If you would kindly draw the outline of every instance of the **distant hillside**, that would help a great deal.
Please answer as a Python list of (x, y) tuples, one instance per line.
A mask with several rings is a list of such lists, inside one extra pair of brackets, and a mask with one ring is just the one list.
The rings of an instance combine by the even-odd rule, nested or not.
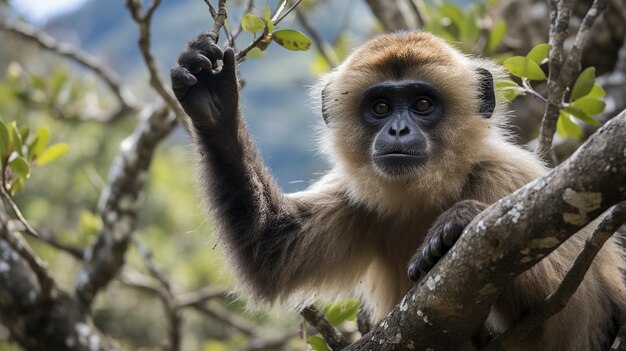
[[(244, 109), (250, 129), (269, 166), (285, 190), (290, 191), (302, 189), (325, 167), (314, 155), (314, 134), (311, 127), (319, 122), (305, 106), (308, 99), (306, 89), (314, 80), (309, 68), (315, 57), (314, 50), (307, 52), (290, 52), (272, 45), (263, 59), (246, 61), (241, 67), (241, 73), (246, 82), (243, 97)], [(106, 61), (133, 86), (148, 90), (146, 82), (146, 72), (136, 43), (138, 30), (122, 1), (92, 0), (75, 12), (56, 19), (47, 25), (47, 30), (58, 38), (69, 40)], [(164, 0), (156, 12), (153, 24), (152, 50), (166, 79), (168, 70), (175, 62), (176, 56), (196, 33), (210, 29), (212, 22), (206, 6), (202, 0)], [(325, 37), (332, 38), (340, 25), (348, 1), (331, 1), (316, 13), (311, 15), (311, 20)], [(363, 41), (374, 24), (369, 10), (356, 1), (350, 10), (350, 28), (353, 33), (353, 46)], [(252, 38), (245, 32), (241, 37), (240, 46), (246, 45)], [(296, 26), (292, 18), (282, 24), (287, 27)], [(240, 15), (239, 10), (231, 14), (231, 20), (237, 20)]]

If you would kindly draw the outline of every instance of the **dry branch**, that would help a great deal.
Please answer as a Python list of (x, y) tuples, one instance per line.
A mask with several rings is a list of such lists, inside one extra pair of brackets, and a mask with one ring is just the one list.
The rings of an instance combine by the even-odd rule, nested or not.
[[(409, 291), (398, 306), (371, 332), (345, 350), (418, 350), (430, 348), (436, 350), (455, 349), (479, 330), (492, 304), (505, 286), (514, 278), (531, 267), (592, 220), (612, 206), (626, 199), (626, 137), (626, 110), (601, 128), (568, 160), (547, 174), (489, 207), (470, 224), (454, 247), (422, 281)], [(592, 207), (572, 206), (571, 197), (585, 199), (590, 196), (597, 200)]]

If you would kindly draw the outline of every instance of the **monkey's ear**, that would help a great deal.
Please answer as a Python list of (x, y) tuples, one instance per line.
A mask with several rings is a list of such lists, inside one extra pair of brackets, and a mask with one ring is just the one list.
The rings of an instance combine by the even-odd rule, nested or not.
[(327, 90), (330, 84), (327, 84), (324, 88), (321, 93), (322, 112), (322, 116), (327, 127), (331, 126), (330, 125), (328, 109), (327, 94)]
[(493, 77), (489, 70), (482, 68), (477, 68), (478, 78), (478, 84), (479, 82), (478, 90), (479, 94), (478, 95), (480, 101), (479, 112), (483, 117), (487, 118), (491, 117), (495, 108), (496, 104), (495, 94), (494, 89)]

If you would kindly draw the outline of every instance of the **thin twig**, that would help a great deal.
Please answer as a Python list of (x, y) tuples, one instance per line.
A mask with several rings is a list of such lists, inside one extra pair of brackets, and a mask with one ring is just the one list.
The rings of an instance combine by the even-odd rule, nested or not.
[[(264, 33), (264, 34), (258, 37), (246, 47), (238, 52), (237, 51), (236, 58), (237, 62), (240, 62), (245, 59), (245, 57), (249, 51), (256, 47), (261, 41), (265, 39), (265, 38), (268, 33)], [(302, 2), (302, 0), (298, 0), (287, 10), (278, 18), (274, 22), (276, 26)]]
[(621, 202), (611, 209), (609, 213), (596, 228), (592, 234), (587, 240), (583, 248), (576, 258), (570, 269), (555, 292), (548, 296), (545, 301), (530, 312), (503, 334), (495, 338), (484, 350), (492, 350), (507, 349), (511, 348), (547, 319), (562, 310), (582, 282), (594, 259), (604, 244), (626, 220), (626, 202)]
[(251, 12), (253, 8), (254, 2), (254, 0), (247, 0), (247, 3), (241, 16), (241, 19), (239, 20), (239, 24), (236, 31), (232, 34), (231, 38), (232, 42), (228, 44), (234, 48), (234, 42), (237, 37), (243, 32), (242, 23), (243, 16), (246, 14)]
[(217, 39), (217, 37), (221, 28), (224, 27), (224, 24), (228, 16), (225, 3), (226, 3), (226, 0), (218, 0), (218, 8), (216, 16), (214, 16), (214, 23), (212, 28), (211, 33), (214, 33)]
[(139, 104), (137, 100), (130, 91), (128, 87), (124, 86), (119, 77), (114, 71), (100, 61), (97, 57), (93, 56), (86, 52), (82, 51), (74, 46), (57, 40), (43, 31), (31, 25), (21, 21), (6, 19), (0, 20), (0, 27), (9, 32), (19, 35), (24, 38), (34, 42), (40, 46), (61, 56), (68, 58), (94, 73), (94, 74), (105, 82), (118, 99), (120, 103), (120, 107), (108, 117), (96, 118), (94, 120), (103, 121), (109, 121), (114, 120), (125, 114), (136, 112), (139, 108)]
[(2, 186), (0, 186), (0, 193), (7, 203), (8, 203), (16, 217), (23, 225), (26, 233), (36, 238), (40, 238), (41, 237), (37, 231), (32, 227), (23, 215), (7, 189), (5, 179), (4, 181), (4, 177), (2, 181)]
[(210, 2), (209, 0), (204, 0), (205, 4), (208, 6), (209, 12), (211, 16), (214, 20), (216, 20), (217, 14), (217, 12), (213, 6)]
[(542, 102), (547, 103), (548, 101), (545, 97), (540, 94), (531, 87), (527, 79), (522, 79), (522, 83), (525, 92), (530, 94), (542, 101)]
[(322, 336), (328, 345), (335, 351), (341, 350), (351, 344), (351, 343), (338, 329), (334, 327), (316, 307), (311, 305), (305, 308), (301, 311), (301, 314), (307, 322), (317, 330)]
[(132, 0), (126, 0), (126, 5), (130, 12), (132, 17), (137, 24), (140, 32), (139, 43), (139, 47), (145, 62), (148, 68), (150, 77), (150, 84), (155, 90), (175, 113), (178, 119), (181, 120), (185, 114), (178, 102), (170, 90), (166, 89), (164, 84), (160, 79), (155, 59), (151, 52), (150, 48), (151, 32), (150, 28), (153, 15), (162, 0), (152, 0), (148, 6), (145, 14), (141, 14), (142, 1)]

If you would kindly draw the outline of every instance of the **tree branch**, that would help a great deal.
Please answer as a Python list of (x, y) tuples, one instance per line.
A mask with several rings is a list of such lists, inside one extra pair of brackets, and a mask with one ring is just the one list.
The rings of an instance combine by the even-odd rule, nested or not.
[(9, 243), (15, 238), (10, 231), (5, 213), (0, 212), (0, 279), (0, 320), (9, 330), (11, 339), (27, 350), (114, 351), (119, 349), (107, 339), (93, 324), (89, 317), (85, 314), (77, 300), (59, 288), (54, 288), (54, 293), (44, 300), (37, 298), (41, 288), (33, 276), (32, 264), (27, 263), (27, 258), (13, 248), (20, 246)]
[(544, 302), (524, 317), (503, 334), (495, 338), (484, 350), (492, 350), (509, 349), (513, 347), (515, 343), (523, 339), (535, 328), (543, 322), (564, 308), (583, 280), (594, 259), (604, 244), (626, 220), (626, 202), (622, 202), (616, 205), (602, 221), (587, 240), (584, 247), (572, 265), (572, 266), (555, 292), (546, 298)]
[(126, 0), (126, 5), (130, 12), (132, 17), (139, 27), (139, 47), (149, 72), (150, 78), (150, 84), (166, 103), (175, 113), (178, 118), (182, 121), (185, 114), (177, 100), (173, 95), (171, 91), (167, 89), (161, 80), (159, 74), (155, 60), (150, 50), (151, 32), (150, 28), (153, 15), (162, 0), (152, 0), (144, 14), (141, 14), (142, 2), (137, 0)]
[(588, 37), (590, 29), (598, 16), (603, 12), (607, 5), (607, 0), (595, 0), (583, 20), (575, 38), (573, 45), (564, 63), (563, 56), (563, 43), (567, 37), (570, 17), (572, 9), (572, 0), (550, 0), (550, 36), (549, 43), (551, 47), (549, 58), (548, 97), (548, 102), (542, 120), (538, 145), (535, 152), (545, 159), (551, 159), (550, 152), (560, 110), (568, 88), (572, 85), (580, 69), (580, 63), (583, 49)]
[(76, 292), (82, 302), (88, 306), (99, 290), (106, 286), (115, 276), (124, 262), (124, 256), (136, 224), (137, 213), (140, 208), (143, 198), (143, 188), (147, 179), (147, 172), (157, 145), (166, 137), (176, 124), (176, 119), (164, 105), (160, 106), (148, 106), (141, 112), (138, 123), (133, 133), (122, 142), (118, 153), (110, 170), (108, 185), (101, 193), (98, 206), (103, 222), (103, 227), (94, 244), (88, 250), (84, 264), (79, 273), (76, 283)]
[(323, 40), (318, 32), (314, 27), (308, 20), (305, 14), (300, 9), (296, 9), (296, 14), (297, 18), (305, 30), (311, 37), (319, 54), (321, 55), (331, 68), (337, 67), (340, 61), (336, 54), (334, 50), (327, 42)]
[(303, 309), (300, 313), (306, 321), (320, 333), (328, 345), (335, 351), (341, 350), (352, 343), (346, 338), (346, 337), (325, 318), (324, 314), (319, 311), (315, 306), (311, 305)]
[[(455, 349), (479, 330), (492, 304), (503, 289), (518, 275), (530, 268), (608, 208), (626, 199), (626, 137), (626, 110), (597, 131), (572, 157), (547, 174), (492, 205), (472, 221), (456, 244), (425, 278), (413, 287), (394, 310), (370, 333), (345, 350), (382, 350)], [(381, 339), (387, 344), (381, 345)]]

